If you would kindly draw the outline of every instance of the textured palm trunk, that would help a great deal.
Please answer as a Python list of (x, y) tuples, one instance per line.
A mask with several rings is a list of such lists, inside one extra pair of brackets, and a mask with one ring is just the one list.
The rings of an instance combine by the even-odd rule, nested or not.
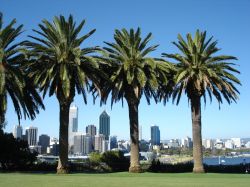
[(130, 126), (130, 136), (131, 144), (130, 159), (130, 163), (129, 172), (137, 173), (141, 172), (141, 169), (139, 161), (139, 141), (138, 122), (138, 102), (128, 101), (129, 112)]
[(193, 143), (193, 153), (194, 165), (193, 172), (196, 173), (204, 173), (203, 161), (202, 144), (201, 124), (201, 110), (200, 97), (193, 97), (191, 100), (192, 121), (192, 125)]
[(68, 131), (69, 117), (69, 113), (70, 103), (66, 103), (68, 104), (60, 104), (60, 120), (59, 139), (59, 158), (57, 170), (57, 174), (62, 174), (69, 173), (68, 156)]

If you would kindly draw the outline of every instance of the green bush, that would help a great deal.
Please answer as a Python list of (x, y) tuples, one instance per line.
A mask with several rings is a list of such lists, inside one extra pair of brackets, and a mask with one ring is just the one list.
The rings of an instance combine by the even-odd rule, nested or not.
[(113, 172), (124, 171), (128, 171), (129, 167), (129, 159), (125, 158), (123, 152), (119, 151), (107, 151), (101, 155), (101, 161), (105, 163), (110, 167)]
[(26, 141), (19, 139), (15, 139), (12, 134), (8, 133), (4, 133), (0, 128), (0, 169), (3, 170), (19, 170), (23, 168), (27, 168), (35, 162), (37, 153), (31, 153), (29, 149), (27, 141)]
[[(149, 168), (148, 169), (149, 172), (164, 173), (177, 173), (192, 172), (193, 167), (193, 163), (191, 162), (174, 164), (164, 163), (162, 163), (158, 160), (153, 160)], [(205, 171), (209, 173), (246, 173), (246, 172), (250, 173), (250, 166), (248, 165), (240, 164), (238, 165), (204, 165)]]

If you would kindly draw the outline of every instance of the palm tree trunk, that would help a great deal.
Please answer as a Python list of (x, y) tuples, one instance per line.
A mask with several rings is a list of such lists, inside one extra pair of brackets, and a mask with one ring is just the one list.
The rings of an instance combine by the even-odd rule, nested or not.
[(191, 103), (192, 119), (192, 125), (193, 143), (193, 153), (194, 165), (193, 172), (196, 173), (204, 173), (203, 161), (202, 144), (201, 124), (201, 108), (200, 97), (196, 96), (191, 99)]
[(141, 172), (141, 169), (139, 161), (139, 142), (138, 123), (138, 102), (134, 101), (131, 101), (131, 98), (129, 102), (128, 100), (129, 113), (130, 125), (130, 136), (131, 144), (130, 159), (130, 163), (129, 172), (137, 173)]
[(64, 104), (60, 104), (60, 120), (59, 139), (59, 158), (57, 170), (57, 174), (62, 174), (69, 173), (68, 156), (68, 131), (69, 117), (69, 113), (70, 103), (62, 103)]

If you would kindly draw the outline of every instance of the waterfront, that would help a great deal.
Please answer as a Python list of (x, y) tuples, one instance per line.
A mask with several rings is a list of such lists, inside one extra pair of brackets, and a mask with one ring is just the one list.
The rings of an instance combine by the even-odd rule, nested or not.
[(237, 156), (231, 157), (219, 156), (221, 157), (205, 157), (203, 160), (204, 164), (211, 165), (220, 165), (218, 164), (225, 165), (229, 165), (246, 164), (250, 164), (250, 157), (241, 156)]

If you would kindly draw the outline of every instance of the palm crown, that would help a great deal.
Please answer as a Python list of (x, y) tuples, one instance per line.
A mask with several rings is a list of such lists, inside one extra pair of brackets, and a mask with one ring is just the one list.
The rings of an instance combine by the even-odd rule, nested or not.
[(173, 42), (174, 45), (180, 50), (181, 54), (169, 54), (163, 53), (163, 56), (177, 60), (176, 69), (177, 67), (177, 72), (175, 76), (176, 86), (173, 92), (173, 99), (176, 99), (178, 104), (182, 93), (184, 90), (190, 100), (194, 95), (199, 97), (203, 96), (206, 103), (206, 94), (207, 92), (211, 101), (213, 94), (218, 101), (220, 105), (222, 102), (223, 96), (229, 104), (230, 103), (238, 98), (237, 94), (240, 93), (234, 85), (234, 83), (239, 84), (241, 83), (232, 73), (239, 73), (239, 71), (232, 67), (235, 63), (227, 62), (230, 60), (236, 60), (236, 57), (223, 55), (217, 56), (213, 55), (221, 49), (216, 47), (218, 41), (212, 41), (213, 37), (206, 40), (206, 32), (200, 32), (198, 29), (195, 36), (193, 40), (191, 34), (186, 34), (187, 41), (184, 40), (181, 35), (178, 35), (178, 42)]
[(171, 66), (169, 63), (162, 61), (158, 59), (147, 57), (148, 54), (156, 49), (158, 45), (148, 46), (147, 45), (153, 35), (150, 32), (143, 40), (141, 37), (141, 32), (139, 27), (135, 32), (132, 28), (129, 32), (125, 29), (120, 30), (116, 30), (114, 35), (115, 43), (111, 43), (105, 42), (109, 47), (103, 47), (107, 54), (102, 58), (111, 65), (106, 69), (108, 75), (111, 75), (110, 80), (113, 86), (112, 88), (112, 101), (117, 101), (124, 98), (128, 98), (133, 92), (136, 99), (139, 100), (144, 92), (145, 97), (149, 103), (152, 96), (156, 99), (156, 95), (154, 91), (158, 88), (159, 82), (159, 76), (163, 82), (167, 82), (167, 73), (160, 73), (159, 69), (165, 72), (169, 72)]
[(34, 119), (36, 115), (39, 111), (39, 107), (44, 108), (42, 101), (39, 95), (22, 70), (20, 64), (25, 60), (24, 56), (21, 52), (20, 46), (22, 42), (17, 43), (13, 44), (14, 40), (21, 34), (23, 25), (20, 25), (16, 28), (12, 27), (15, 25), (16, 21), (15, 19), (10, 22), (6, 27), (3, 27), (2, 15), (0, 12), (0, 113), (1, 123), (3, 123), (5, 118), (5, 114), (7, 107), (7, 95), (9, 95), (12, 101), (19, 120), (19, 122), (22, 117), (22, 110), (25, 118), (27, 117)]
[[(59, 100), (62, 100), (74, 97), (76, 89), (79, 95), (81, 92), (86, 103), (86, 88), (89, 84), (89, 78), (93, 80), (95, 78), (93, 72), (96, 71), (97, 65), (95, 61), (92, 57), (85, 55), (96, 51), (97, 47), (89, 48), (80, 48), (80, 46), (84, 41), (86, 39), (95, 32), (95, 29), (90, 31), (88, 34), (78, 37), (79, 34), (84, 25), (85, 21), (83, 21), (77, 26), (73, 19), (72, 15), (70, 15), (67, 21), (63, 16), (55, 17), (52, 23), (46, 20), (43, 20), (43, 24), (39, 24), (41, 31), (34, 30), (41, 38), (29, 36), (38, 42), (26, 42), (26, 45), (32, 50), (30, 51), (31, 59), (31, 63), (29, 63), (30, 75), (34, 78), (35, 84), (38, 84), (44, 95), (44, 97), (49, 89), (49, 97), (55, 93)], [(32, 62), (32, 59), (36, 59)]]

